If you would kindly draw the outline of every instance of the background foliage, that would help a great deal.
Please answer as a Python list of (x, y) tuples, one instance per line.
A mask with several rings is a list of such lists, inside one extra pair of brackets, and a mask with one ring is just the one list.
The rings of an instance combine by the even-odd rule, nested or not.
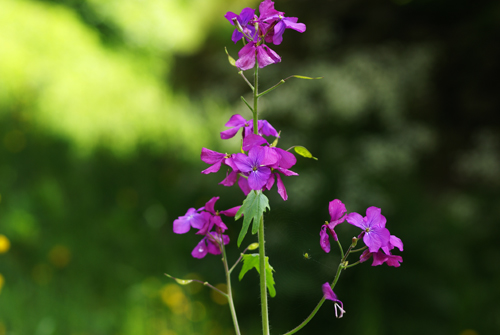
[[(232, 334), (228, 307), (207, 289), (196, 285), (180, 287), (163, 275), (164, 271), (181, 278), (196, 277), (217, 284), (224, 280), (218, 256), (195, 261), (189, 254), (199, 239), (193, 235), (173, 236), (171, 223), (190, 207), (200, 207), (213, 196), (220, 195), (219, 210), (239, 205), (244, 198), (242, 192), (217, 185), (223, 174), (200, 176), (206, 165), (199, 160), (201, 147), (230, 152), (237, 151), (238, 141), (220, 141), (218, 134), (231, 114), (248, 115), (238, 96), (247, 94), (247, 86), (227, 63), (224, 45), (234, 57), (239, 49), (230, 40), (232, 28), (223, 17), (227, 10), (238, 12), (245, 6), (256, 7), (257, 1), (199, 0), (45, 0), (0, 0), (0, 233), (7, 238), (0, 239), (0, 334), (162, 334)], [(335, 251), (324, 255), (319, 246), (319, 229), (328, 216), (328, 200), (341, 199), (350, 211), (362, 212), (370, 205), (381, 207), (391, 231), (405, 242), (402, 268), (359, 266), (343, 274), (336, 290), (348, 313), (337, 321), (327, 304), (303, 333), (334, 332), (338, 334), (490, 334), (500, 332), (499, 281), (500, 165), (499, 75), (500, 3), (492, 0), (475, 3), (463, 0), (276, 1), (276, 7), (308, 25), (306, 33), (286, 32), (283, 44), (275, 48), (284, 61), (261, 71), (262, 88), (292, 74), (324, 76), (323, 81), (290, 81), (262, 100), (263, 116), (282, 132), (281, 147), (304, 144), (320, 161), (300, 159), (295, 170), (301, 175), (285, 181), (290, 199), (284, 203), (274, 191), (269, 194), (272, 212), (266, 217), (268, 252), (275, 274), (277, 296), (271, 300), (271, 322), (275, 335), (290, 329), (307, 315), (321, 297), (320, 285), (332, 277), (338, 261)], [(242, 282), (236, 282), (236, 306), (245, 334), (258, 333), (257, 275), (249, 272)], [(338, 228), (340, 238), (346, 245), (356, 230), (346, 226)], [(241, 223), (227, 220), (232, 241), (236, 241)], [(228, 250), (236, 258), (238, 250), (232, 242)], [(242, 244), (254, 242), (249, 235)]]

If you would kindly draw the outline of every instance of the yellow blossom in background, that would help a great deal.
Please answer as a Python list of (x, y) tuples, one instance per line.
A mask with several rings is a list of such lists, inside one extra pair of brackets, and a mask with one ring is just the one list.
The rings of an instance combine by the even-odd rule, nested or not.
[(3, 287), (5, 280), (2, 274), (0, 274), (0, 294), (1, 292), (1, 291)]
[(0, 254), (5, 253), (10, 249), (10, 242), (8, 238), (4, 235), (1, 235), (0, 233)]

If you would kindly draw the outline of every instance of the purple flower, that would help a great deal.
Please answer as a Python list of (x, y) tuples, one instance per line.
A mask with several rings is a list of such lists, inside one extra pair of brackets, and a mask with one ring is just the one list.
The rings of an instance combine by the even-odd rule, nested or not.
[(343, 308), (343, 303), (338, 299), (336, 295), (333, 291), (329, 283), (327, 282), (322, 285), (322, 289), (324, 296), (326, 300), (330, 300), (334, 302), (335, 314), (336, 318), (342, 318), (344, 313), (346, 313), (344, 309)]
[(206, 212), (200, 213), (194, 208), (190, 208), (184, 216), (181, 216), (173, 222), (173, 229), (174, 233), (181, 234), (187, 233), (190, 229), (192, 227), (197, 229), (201, 229), (209, 220), (209, 216)]
[(227, 154), (219, 153), (209, 149), (203, 148), (200, 156), (202, 161), (208, 164), (213, 164), (210, 167), (202, 171), (203, 174), (207, 174), (217, 172), (220, 168), (223, 163), (231, 167), (232, 167), (231, 155)]
[(266, 184), (271, 174), (271, 169), (267, 166), (274, 164), (278, 158), (276, 156), (268, 147), (253, 146), (249, 151), (247, 155), (239, 153), (234, 155), (233, 160), (239, 171), (248, 176), (248, 186), (253, 190), (261, 190)]
[[(246, 36), (248, 40), (255, 38), (255, 33), (256, 33), (254, 25), (252, 24), (252, 20), (255, 16), (255, 10), (247, 7), (243, 9), (239, 15), (232, 12), (226, 12), (225, 18), (234, 26), (236, 21), (237, 28), (233, 31), (232, 40), (235, 44), (245, 36)], [(239, 26), (242, 30), (242, 32), (239, 31)]]
[(191, 254), (194, 258), (200, 259), (205, 257), (208, 253), (216, 255), (221, 254), (221, 249), (220, 245), (222, 241), (226, 246), (230, 241), (229, 236), (221, 234), (221, 235), (214, 232), (210, 232), (203, 238), (193, 250)]
[(255, 42), (250, 42), (242, 48), (238, 53), (239, 58), (235, 64), (239, 69), (244, 70), (252, 69), (255, 65), (256, 58), (259, 68), (263, 68), (268, 65), (276, 63), (281, 62), (281, 57), (274, 51), (264, 44), (259, 45)]
[[(243, 138), (245, 138), (253, 133), (253, 121), (244, 119), (240, 114), (236, 114), (231, 116), (230, 120), (224, 125), (227, 127), (231, 127), (231, 129), (225, 130), (220, 133), (221, 139), (229, 139), (235, 136), (239, 129), (242, 128), (244, 129), (243, 134)], [(264, 120), (258, 120), (258, 131), (259, 135), (262, 135), (279, 137), (279, 134), (276, 130), (268, 121)]]
[(330, 244), (328, 233), (329, 232), (335, 241), (338, 241), (338, 238), (334, 228), (345, 220), (344, 214), (346, 213), (346, 207), (340, 200), (336, 199), (329, 203), (329, 213), (331, 218), (330, 223), (325, 224), (321, 227), (320, 236), (320, 245), (323, 250), (327, 253), (329, 253), (331, 249)]
[(240, 206), (234, 207), (230, 209), (223, 211), (216, 211), (214, 208), (215, 204), (219, 197), (212, 197), (206, 204), (202, 209), (203, 209), (205, 213), (209, 214), (209, 220), (205, 222), (205, 223), (196, 234), (201, 235), (206, 235), (215, 225), (217, 228), (217, 232), (222, 233), (228, 229), (226, 225), (222, 221), (220, 214), (231, 217), (234, 217)]
[(396, 247), (401, 251), (403, 251), (403, 242), (397, 237), (391, 234), (389, 242), (386, 246), (381, 248), (382, 250), (373, 253), (366, 249), (360, 257), (360, 262), (364, 262), (368, 260), (373, 256), (372, 266), (376, 266), (381, 265), (385, 263), (389, 266), (399, 267), (403, 261), (402, 257), (397, 255), (392, 255), (390, 251)]
[(381, 209), (373, 206), (366, 209), (366, 216), (364, 217), (357, 213), (350, 213), (345, 217), (347, 222), (363, 230), (359, 237), (363, 236), (363, 240), (366, 246), (368, 246), (370, 252), (377, 252), (380, 248), (387, 247), (390, 240), (390, 234), (389, 230), (385, 228), (386, 218), (381, 213)]
[(281, 44), (283, 38), (282, 36), (286, 29), (292, 29), (297, 31), (301, 33), (305, 32), (306, 28), (305, 24), (301, 23), (297, 23), (298, 18), (294, 17), (284, 17), (280, 16), (278, 22), (274, 25), (274, 29), (269, 32), (266, 36), (265, 41), (268, 43), (272, 43), (276, 45)]

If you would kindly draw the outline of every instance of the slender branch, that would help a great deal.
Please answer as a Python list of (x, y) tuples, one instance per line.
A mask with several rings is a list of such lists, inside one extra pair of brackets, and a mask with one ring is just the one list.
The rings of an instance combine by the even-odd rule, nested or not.
[(359, 248), (351, 251), (351, 253), (359, 252), (364, 250), (368, 248), (369, 247), (366, 246)]
[(181, 279), (177, 278), (165, 273), (166, 276), (173, 279), (182, 285), (186, 285), (190, 283), (191, 282), (197, 282), (202, 284), (216, 291), (222, 295), (228, 297), (228, 294), (227, 294), (219, 289), (211, 285), (210, 283), (195, 279), (190, 279), (184, 280), (186, 279)]
[(253, 114), (253, 109), (242, 95), (241, 98), (242, 100), (246, 105), (252, 112)]
[(229, 274), (230, 272), (231, 274), (234, 269), (239, 263), (242, 259), (243, 255), (245, 254), (248, 249), (248, 246), (240, 255), (240, 256), (234, 264), (229, 270)]
[(222, 262), (223, 261), (226, 278), (227, 292), (227, 296), (231, 313), (236, 335), (241, 335), (238, 322), (233, 300), (231, 282), (230, 276), (230, 272), (228, 268), (228, 264), (227, 259), (225, 248), (222, 237), (222, 235), (220, 239), (220, 244), (223, 256)]
[[(323, 297), (308, 317), (298, 326), (292, 330), (282, 335), (289, 335), (294, 334), (297, 332), (310, 322), (315, 315), (319, 310), (325, 301), (325, 297)], [(334, 280), (332, 284), (331, 285), (332, 290), (333, 290), (338, 280), (343, 268), (341, 262), (338, 267), (336, 275)]]
[(239, 71), (238, 74), (240, 74), (243, 78), (247, 84), (248, 84), (252, 91), (254, 91), (254, 87), (248, 80), (243, 73), (243, 71)]
[(270, 92), (275, 89), (281, 85), (285, 83), (285, 80), (282, 79), (282, 80), (270, 88), (266, 90), (258, 95), (259, 97), (264, 95)]

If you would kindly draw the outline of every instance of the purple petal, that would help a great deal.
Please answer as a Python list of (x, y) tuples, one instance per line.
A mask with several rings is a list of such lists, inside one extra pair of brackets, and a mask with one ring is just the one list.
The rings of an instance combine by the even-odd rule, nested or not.
[(269, 178), (271, 174), (271, 172), (270, 168), (266, 167), (260, 167), (254, 171), (250, 172), (249, 176), (248, 177), (248, 186), (253, 190), (260, 190), (266, 185)]
[(377, 252), (380, 248), (384, 247), (389, 243), (390, 237), (390, 232), (386, 228), (374, 227), (368, 232), (364, 235), (363, 240), (365, 244), (369, 248), (370, 252)]
[(240, 188), (245, 195), (245, 196), (249, 194), (251, 192), (251, 188), (249, 187), (248, 180), (245, 178), (242, 177), (238, 179), (238, 184)]
[(228, 229), (226, 225), (223, 222), (220, 216), (217, 215), (213, 217), (213, 222), (215, 226), (219, 227), (222, 231), (223, 232), (227, 230)]
[(206, 211), (214, 215), (216, 214), (214, 207), (214, 206), (216, 202), (219, 198), (220, 197), (213, 197), (206, 203), (204, 207)]
[(219, 213), (229, 217), (234, 217), (241, 206), (237, 206), (235, 207), (234, 207), (224, 211), (222, 211)]
[[(259, 67), (259, 68), (263, 68), (268, 65), (276, 63), (281, 62), (281, 57), (275, 52), (266, 45), (259, 45), (257, 48), (257, 59)], [(253, 65), (249, 68), (253, 67), (254, 63)]]
[(327, 253), (329, 253), (331, 249), (329, 238), (327, 231), (327, 227), (328, 226), (324, 225), (321, 227), (320, 234), (320, 245), (323, 250)]
[(282, 198), (285, 202), (288, 198), (285, 186), (284, 185), (279, 174), (276, 174), (277, 179), (277, 183), (278, 193)]
[(244, 151), (248, 151), (254, 146), (259, 146), (263, 144), (267, 144), (268, 142), (261, 136), (254, 134), (250, 134), (243, 139), (243, 143), (242, 148)]
[(277, 175), (276, 173), (272, 173), (268, 180), (266, 184), (266, 188), (267, 190), (271, 190), (272, 186), (274, 185), (275, 179), (275, 175)]
[(237, 114), (234, 115), (233, 114), (225, 125), (227, 127), (240, 127), (245, 126), (245, 125), (247, 121), (241, 115)]
[(256, 49), (255, 42), (250, 42), (244, 46), (239, 52), (238, 54), (239, 58), (236, 62), (235, 64), (239, 69), (243, 70), (247, 70), (253, 68), (255, 64), (255, 55)]
[(345, 219), (346, 219), (347, 222), (359, 228), (364, 230), (365, 228), (365, 223), (363, 218), (360, 214), (353, 212), (347, 215)]
[(214, 241), (213, 239), (212, 241), (213, 236), (211, 237), (207, 237), (208, 252), (211, 254), (216, 255), (221, 254), (221, 250), (219, 245), (218, 242), (219, 239), (218, 238)]
[(270, 0), (264, 0), (259, 6), (260, 20), (264, 20), (272, 16), (276, 16), (282, 13), (274, 9), (274, 2)]
[(280, 157), (278, 163), (279, 167), (286, 169), (288, 169), (295, 165), (297, 161), (296, 157), (291, 153), (280, 148), (274, 148), (274, 149), (278, 154)]
[(238, 15), (234, 13), (229, 11), (230, 12), (227, 12), (224, 16), (233, 26), (234, 24), (233, 18), (234, 20), (234, 18), (238, 18)]
[(200, 259), (205, 257), (208, 251), (208, 249), (206, 243), (206, 237), (204, 237), (193, 250), (191, 254), (194, 258), (196, 258)]
[(202, 161), (208, 164), (214, 164), (223, 159), (226, 155), (227, 154), (217, 152), (206, 148), (202, 148), (201, 155), (201, 157), (200, 155)]
[(250, 20), (254, 17), (255, 13), (255, 9), (254, 9), (247, 7), (241, 11), (241, 12), (239, 16), (240, 22), (240, 23), (242, 26), (247, 25)]
[(361, 254), (360, 258), (360, 262), (362, 263), (368, 260), (372, 257), (372, 253), (368, 250), (366, 250)]
[(389, 241), (392, 247), (396, 247), (397, 248), (401, 251), (403, 251), (403, 244), (401, 240), (397, 237), (393, 235), (390, 236), (390, 241)]
[(384, 228), (386, 223), (386, 218), (382, 215), (381, 214), (381, 209), (373, 206), (371, 206), (366, 210), (366, 214), (367, 224), (370, 227), (378, 226)]
[(201, 214), (196, 212), (196, 208), (190, 208), (185, 215), (180, 217), (173, 222), (173, 229), (174, 233), (181, 234), (187, 233), (190, 229), (192, 227), (199, 229), (201, 227), (205, 224), (206, 218)]
[(282, 40), (282, 36), (286, 28), (285, 23), (281, 20), (275, 25), (274, 29), (273, 44), (277, 45), (281, 44)]
[(220, 160), (208, 168), (204, 170), (201, 171), (201, 173), (205, 174), (214, 173), (219, 171), (222, 163), (222, 160)]
[(225, 179), (218, 184), (220, 184), (224, 186), (232, 186), (236, 182), (238, 175), (235, 171), (232, 171), (228, 174), (227, 174)]
[(221, 139), (229, 139), (235, 136), (238, 131), (239, 131), (240, 127), (235, 127), (221, 132), (220, 135)]
[(258, 128), (259, 133), (261, 133), (266, 136), (272, 136), (279, 137), (279, 134), (276, 130), (268, 121), (264, 120), (258, 120)]
[(334, 221), (340, 219), (346, 212), (346, 208), (344, 204), (339, 200), (335, 199), (329, 203), (329, 213), (331, 217), (330, 221)]
[(248, 172), (253, 171), (253, 166), (252, 161), (249, 157), (244, 154), (240, 153), (238, 153), (232, 155), (232, 161), (236, 166), (239, 171), (244, 172)]
[(297, 23), (298, 19), (299, 18), (293, 17), (285, 17), (283, 20), (287, 29), (292, 29), (302, 33), (306, 31), (306, 25), (303, 23)]
[(336, 295), (331, 288), (330, 284), (327, 282), (322, 285), (322, 289), (325, 299), (330, 300), (335, 302), (339, 301)]
[(235, 165), (233, 160), (232, 158), (232, 154), (231, 156), (226, 158), (227, 159), (224, 159), (223, 163), (228, 166), (232, 168), (236, 173), (238, 170), (237, 166)]

